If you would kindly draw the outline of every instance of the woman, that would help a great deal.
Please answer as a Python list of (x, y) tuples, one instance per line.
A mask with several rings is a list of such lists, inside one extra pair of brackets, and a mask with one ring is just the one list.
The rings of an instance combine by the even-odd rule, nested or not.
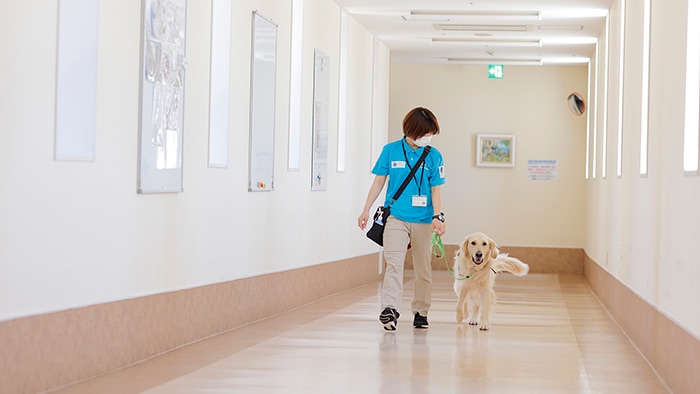
[[(431, 260), (432, 232), (443, 235), (445, 231), (444, 216), (442, 212), (440, 186), (445, 183), (443, 159), (441, 153), (432, 146), (422, 165), (418, 168), (409, 184), (396, 201), (391, 206), (391, 214), (385, 224), (383, 243), (386, 266), (381, 295), (382, 309), (379, 318), (385, 330), (395, 331), (403, 292), (403, 277), (405, 254), (410, 244), (415, 277), (414, 293), (411, 307), (414, 318), (413, 324), (414, 328), (428, 328), (427, 314), (431, 304), (431, 293), (432, 283)], [(389, 178), (384, 206), (389, 205), (394, 195), (409, 174), (433, 136), (439, 134), (440, 128), (436, 117), (429, 109), (418, 107), (408, 112), (403, 119), (403, 138), (385, 145), (372, 171), (376, 176), (370, 188), (362, 213), (358, 218), (358, 226), (364, 230), (370, 218), (370, 209)]]

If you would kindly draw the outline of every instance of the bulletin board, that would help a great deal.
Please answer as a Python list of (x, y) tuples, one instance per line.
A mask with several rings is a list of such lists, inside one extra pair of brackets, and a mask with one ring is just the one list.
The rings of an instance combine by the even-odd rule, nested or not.
[(328, 143), (330, 78), (330, 57), (316, 48), (315, 53), (314, 84), (313, 140), (312, 155), (312, 183), (311, 190), (315, 191), (327, 189), (328, 162)]
[(276, 89), (276, 69), (277, 25), (254, 10), (252, 17), (250, 110), (249, 165), (249, 191), (270, 191), (274, 189), (274, 144)]
[(139, 142), (138, 193), (180, 192), (183, 190), (182, 179), (182, 159), (184, 135), (184, 99), (185, 73), (187, 65), (185, 54), (186, 0), (143, 0), (143, 14), (140, 113)]

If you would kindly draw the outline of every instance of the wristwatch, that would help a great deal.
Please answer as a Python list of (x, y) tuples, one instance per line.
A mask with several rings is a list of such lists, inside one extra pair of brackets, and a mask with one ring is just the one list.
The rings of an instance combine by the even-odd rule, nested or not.
[(440, 214), (436, 215), (433, 216), (432, 219), (437, 219), (444, 223), (445, 221), (445, 216), (443, 212), (440, 212)]

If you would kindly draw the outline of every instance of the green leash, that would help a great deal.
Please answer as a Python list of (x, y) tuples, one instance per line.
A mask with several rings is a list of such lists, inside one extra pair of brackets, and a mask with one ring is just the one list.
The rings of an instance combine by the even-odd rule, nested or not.
[(434, 255), (439, 259), (441, 258), (445, 260), (445, 264), (448, 271), (455, 280), (465, 280), (471, 277), (471, 275), (463, 276), (455, 276), (449, 265), (448, 261), (445, 258), (445, 250), (440, 235), (433, 231), (432, 236), (432, 248), (431, 250), (433, 255)]

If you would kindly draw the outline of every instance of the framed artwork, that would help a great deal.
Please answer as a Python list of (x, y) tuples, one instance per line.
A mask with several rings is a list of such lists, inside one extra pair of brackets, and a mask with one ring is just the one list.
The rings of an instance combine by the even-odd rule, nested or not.
[(476, 144), (476, 165), (480, 167), (514, 167), (515, 161), (515, 135), (499, 134), (478, 134)]
[(187, 64), (185, 44), (186, 40), (187, 0), (143, 0), (143, 15), (140, 98), (139, 153), (138, 193), (163, 193), (183, 191), (183, 149), (184, 133), (185, 77)]

